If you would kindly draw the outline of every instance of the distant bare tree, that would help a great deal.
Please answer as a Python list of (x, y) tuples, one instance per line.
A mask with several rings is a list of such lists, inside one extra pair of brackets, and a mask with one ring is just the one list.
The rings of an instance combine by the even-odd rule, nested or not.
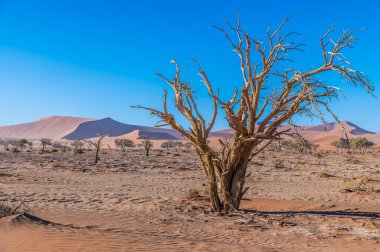
[(347, 135), (345, 137), (341, 137), (339, 141), (340, 141), (340, 145), (342, 149), (344, 149), (348, 152), (350, 152), (350, 146), (351, 148), (350, 141)]
[(97, 164), (99, 160), (99, 152), (101, 148), (103, 139), (107, 136), (109, 136), (109, 134), (110, 133), (106, 132), (99, 131), (98, 136), (96, 139), (92, 140), (82, 140), (89, 144), (95, 148), (95, 159), (94, 163)]
[(62, 152), (66, 152), (67, 146), (67, 142), (64, 142), (62, 145)]
[(46, 148), (46, 147), (51, 145), (51, 139), (44, 138), (40, 140), (42, 146), (42, 150), (40, 151), (45, 152)]
[(26, 145), (27, 143), (28, 145), (28, 141), (25, 139), (20, 139), (16, 141), (16, 145), (18, 148), (19, 146), (21, 153), (23, 149)]
[(185, 145), (180, 141), (176, 141), (175, 143), (175, 147), (177, 151), (181, 150), (181, 146), (182, 147)]
[(63, 142), (55, 141), (57, 142), (52, 142), (52, 147), (56, 149), (60, 149), (63, 152), (65, 152), (67, 147), (67, 142)]
[(116, 147), (121, 148), (123, 152), (124, 151), (126, 150), (124, 149), (131, 147), (135, 147), (135, 145), (133, 141), (128, 139), (115, 139), (114, 142)]
[(52, 142), (52, 147), (55, 148), (59, 149), (62, 148), (62, 144), (59, 142)]
[[(228, 30), (218, 27), (214, 27), (222, 32), (237, 55), (240, 62), (239, 66), (242, 74), (242, 84), (241, 89), (235, 91), (230, 100), (224, 101), (219, 97), (219, 92), (214, 90), (210, 80), (201, 66), (195, 61), (204, 85), (208, 91), (213, 105), (213, 114), (208, 124), (198, 108), (190, 82), (183, 80), (179, 65), (173, 60), (176, 69), (174, 78), (170, 79), (162, 75), (158, 74), (173, 90), (174, 94), (175, 107), (187, 120), (191, 126), (187, 131), (167, 109), (167, 90), (164, 91), (163, 106), (163, 111), (147, 107), (139, 106), (134, 107), (148, 110), (153, 115), (160, 119), (156, 126), (170, 126), (191, 142), (195, 149), (202, 163), (204, 172), (209, 184), (210, 200), (214, 211), (221, 212), (228, 212), (232, 210), (238, 210), (243, 196), (248, 189), (244, 186), (247, 175), (247, 167), (251, 159), (263, 150), (274, 140), (286, 134), (292, 134), (291, 130), (285, 130), (280, 127), (286, 123), (292, 124), (294, 116), (299, 115), (304, 116), (317, 117), (325, 123), (324, 112), (328, 112), (338, 120), (329, 107), (331, 99), (339, 96), (340, 92), (338, 88), (329, 84), (322, 79), (327, 77), (329, 73), (337, 73), (347, 81), (364, 88), (372, 95), (374, 86), (364, 73), (351, 67), (350, 63), (342, 54), (343, 49), (352, 47), (356, 40), (356, 31), (344, 31), (338, 39), (332, 39), (333, 29), (329, 29), (319, 40), (322, 52), (322, 64), (308, 70), (297, 70), (289, 57), (292, 51), (302, 51), (303, 44), (289, 40), (299, 34), (292, 32), (282, 35), (283, 28), (288, 19), (287, 17), (272, 33), (268, 28), (266, 35), (266, 42), (255, 39), (248, 33), (241, 29), (239, 17), (236, 25), (227, 23)], [(219, 106), (221, 107), (229, 125), (234, 132), (232, 143), (228, 146), (221, 141), (221, 150), (213, 148), (206, 142), (216, 120)], [(290, 66), (284, 64), (287, 60)], [(232, 32), (236, 37), (231, 36)]]
[(149, 137), (145, 137), (145, 138), (141, 143), (141, 144), (144, 148), (146, 152), (146, 156), (150, 156), (149, 155), (151, 148), (153, 148), (153, 143), (150, 139)]
[(341, 143), (341, 141), (338, 141), (336, 140), (330, 143), (330, 145), (336, 148), (337, 153), (338, 152), (340, 148), (341, 149), (342, 148)]

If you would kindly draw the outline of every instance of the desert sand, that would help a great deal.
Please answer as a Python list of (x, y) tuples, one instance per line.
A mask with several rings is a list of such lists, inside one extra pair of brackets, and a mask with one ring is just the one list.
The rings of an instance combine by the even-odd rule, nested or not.
[[(196, 251), (380, 251), (380, 154), (377, 148), (363, 155), (320, 151), (318, 155), (265, 151), (248, 166), (252, 174), (247, 180), (248, 191), (242, 203), (240, 212), (228, 214), (216, 214), (210, 210), (204, 177), (194, 151), (170, 151), (155, 149), (149, 157), (144, 157), (144, 149), (130, 149), (125, 152), (103, 149), (100, 155), (101, 160), (97, 165), (93, 165), (94, 150), (75, 155), (70, 151), (39, 154), (37, 150), (19, 153), (0, 151), (0, 202), (15, 206), (24, 201), (17, 214), (0, 218), (0, 251)], [(361, 192), (342, 193), (341, 189), (358, 183), (365, 176), (369, 190)], [(201, 196), (189, 199), (187, 191), (191, 188), (199, 190)]]

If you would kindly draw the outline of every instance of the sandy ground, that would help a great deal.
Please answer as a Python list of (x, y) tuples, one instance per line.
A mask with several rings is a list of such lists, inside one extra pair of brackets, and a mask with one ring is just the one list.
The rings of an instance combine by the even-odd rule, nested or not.
[[(207, 196), (202, 196), (196, 199), (187, 199), (187, 189), (194, 188), (201, 191), (206, 187), (200, 165), (194, 153), (184, 151), (167, 153), (163, 150), (153, 150), (151, 157), (145, 158), (143, 150), (129, 150), (125, 152), (110, 150), (102, 150), (100, 164), (92, 165), (94, 151), (74, 155), (70, 152), (43, 153), (31, 152), (15, 153), (0, 151), (0, 202), (16, 206), (23, 201), (22, 210), (28, 209), (29, 213), (22, 213), (0, 218), (0, 251), (214, 251), (380, 251), (380, 153), (352, 154), (323, 153), (315, 155), (280, 152), (265, 152), (250, 164), (251, 175), (246, 182), (250, 188), (242, 204), (243, 211), (226, 215), (210, 212)], [(359, 182), (364, 175), (367, 179), (368, 192), (341, 193), (340, 189)], [(326, 178), (319, 175), (322, 170), (331, 176)]]

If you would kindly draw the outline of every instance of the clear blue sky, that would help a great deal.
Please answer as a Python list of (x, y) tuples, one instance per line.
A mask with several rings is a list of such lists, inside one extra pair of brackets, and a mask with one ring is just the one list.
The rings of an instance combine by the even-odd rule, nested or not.
[[(221, 33), (212, 28), (212, 24), (223, 25), (223, 18), (235, 21), (235, 9), (239, 9), (244, 29), (260, 39), (267, 26), (274, 27), (287, 15), (294, 14), (285, 31), (296, 31), (303, 34), (307, 53), (297, 57), (296, 67), (312, 67), (321, 62), (319, 39), (330, 25), (335, 25), (337, 31), (365, 27), (355, 48), (346, 52), (354, 67), (366, 72), (375, 84), (379, 83), (380, 4), (378, 0), (346, 1), (301, 1), (297, 0), (247, 1), (195, 0), (190, 1), (98, 0), (10, 0), (0, 2), (0, 125), (20, 123), (51, 115), (66, 115), (96, 118), (111, 117), (126, 123), (153, 125), (155, 121), (146, 112), (130, 109), (130, 105), (141, 104), (160, 108), (162, 92), (166, 85), (154, 74), (158, 71), (167, 74), (173, 73), (173, 66), (168, 62), (174, 57), (186, 70), (189, 79), (193, 78), (195, 88), (199, 79), (189, 59), (196, 57), (208, 73), (212, 82), (222, 90), (222, 95), (226, 97), (237, 86), (241, 84), (236, 58)], [(369, 130), (380, 131), (380, 99), (371, 98), (363, 90), (349, 87), (343, 89), (346, 97), (331, 105), (341, 120), (351, 121)], [(201, 91), (199, 98), (203, 111), (208, 109), (205, 95)], [(220, 117), (215, 128), (220, 129), (228, 127)], [(341, 82), (340, 78), (332, 78), (332, 82)]]

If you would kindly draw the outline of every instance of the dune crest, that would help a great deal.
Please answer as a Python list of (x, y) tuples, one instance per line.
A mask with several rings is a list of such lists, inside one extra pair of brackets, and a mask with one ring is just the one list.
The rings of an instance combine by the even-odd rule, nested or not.
[(17, 138), (38, 139), (43, 138), (56, 139), (60, 139), (66, 134), (73, 131), (81, 124), (88, 121), (95, 120), (93, 119), (76, 117), (64, 116), (52, 116), (50, 117), (42, 118), (36, 121), (29, 123), (20, 124), (8, 126), (0, 126), (0, 137), (7, 138)]

